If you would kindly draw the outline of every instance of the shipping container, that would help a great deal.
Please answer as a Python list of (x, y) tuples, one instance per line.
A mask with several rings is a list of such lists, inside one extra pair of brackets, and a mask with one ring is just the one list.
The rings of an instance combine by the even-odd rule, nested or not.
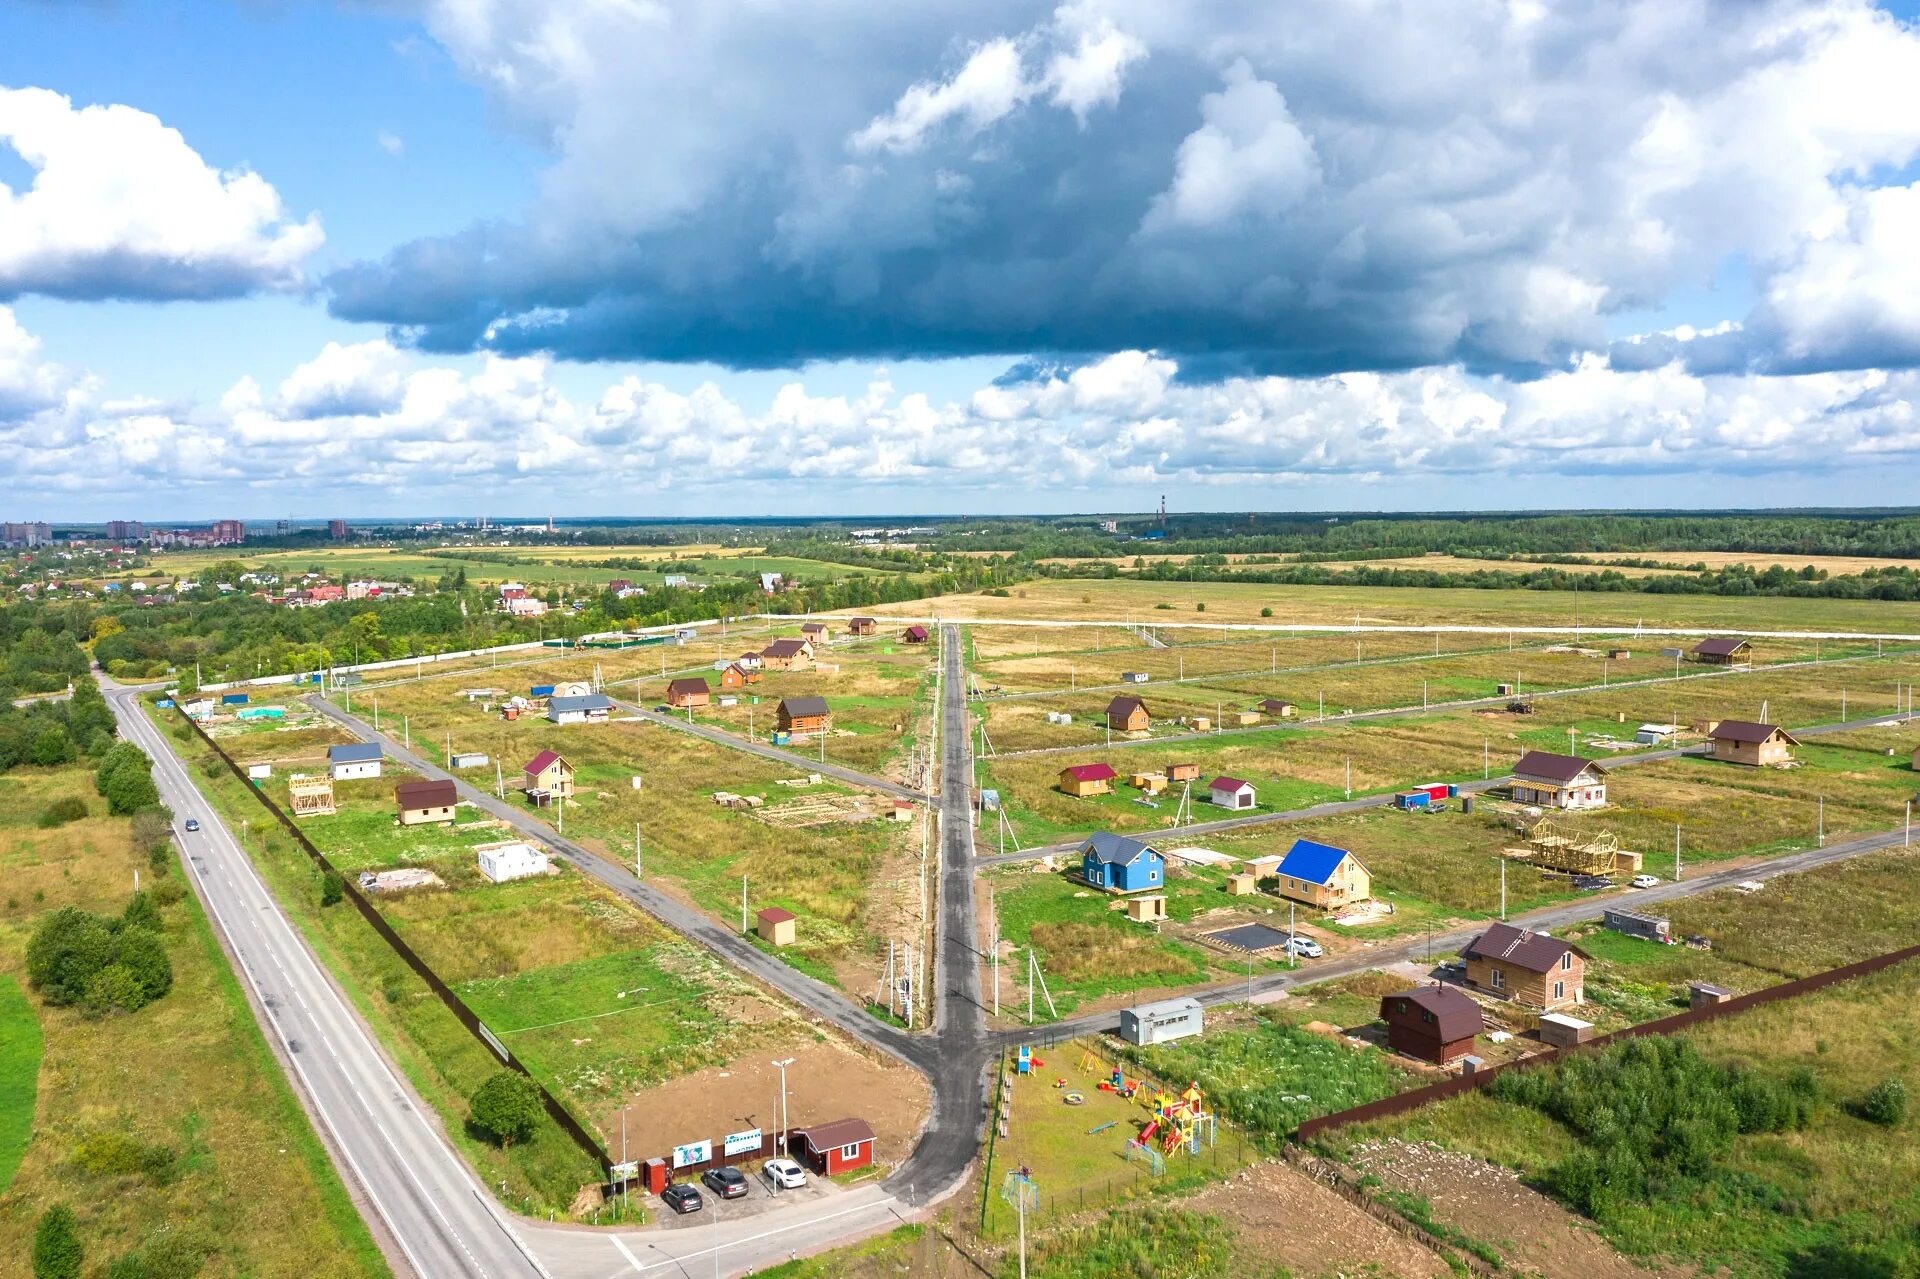
[(1398, 807), (1409, 810), (1429, 807), (1431, 803), (1431, 796), (1425, 790), (1414, 790), (1399, 795), (1396, 802)]
[(554, 691), (554, 685), (550, 684), (530, 686), (530, 696), (536, 697), (551, 696)]
[(231, 705), (248, 703), (250, 699), (248, 694), (242, 693), (237, 694), (223, 694), (221, 698), (222, 704)]

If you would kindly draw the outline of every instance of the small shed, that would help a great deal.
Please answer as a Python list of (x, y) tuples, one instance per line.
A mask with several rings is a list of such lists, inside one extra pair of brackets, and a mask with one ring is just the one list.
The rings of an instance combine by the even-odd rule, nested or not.
[(711, 688), (704, 677), (683, 677), (671, 680), (668, 685), (666, 700), (669, 705), (677, 709), (683, 709), (708, 706), (711, 701)]
[(1261, 700), (1257, 705), (1256, 709), (1260, 712), (1273, 717), (1282, 719), (1294, 717), (1297, 713), (1297, 706), (1290, 701), (1278, 698), (1267, 698)]
[(456, 752), (450, 758), (449, 764), (453, 768), (460, 769), (482, 767), (489, 763), (489, 756), (483, 752)]
[(1169, 766), (1167, 771), (1170, 782), (1186, 782), (1199, 779), (1200, 767), (1198, 763), (1174, 763)]
[(1122, 1038), (1136, 1045), (1158, 1044), (1203, 1033), (1203, 1009), (1198, 1000), (1190, 997), (1178, 997), (1121, 1010), (1120, 1033)]
[(1158, 794), (1165, 790), (1168, 784), (1168, 779), (1164, 773), (1154, 772), (1135, 772), (1130, 777), (1129, 784), (1134, 788), (1150, 794)]
[(1696, 1009), (1724, 1004), (1736, 997), (1734, 991), (1709, 983), (1696, 981), (1689, 983), (1689, 1005), (1691, 1009)]
[(929, 637), (927, 627), (920, 625), (911, 625), (904, 630), (902, 638), (905, 642), (911, 644), (927, 643)]
[(1678, 731), (1678, 726), (1673, 724), (1653, 723), (1643, 723), (1637, 727), (1634, 740), (1637, 744), (1648, 745), (1657, 745), (1672, 741)]
[(788, 1134), (788, 1153), (808, 1164), (817, 1175), (832, 1176), (871, 1165), (874, 1159), (875, 1135), (867, 1120), (850, 1118), (793, 1131)]
[(1140, 841), (1106, 832), (1099, 832), (1088, 838), (1080, 847), (1083, 879), (1093, 887), (1128, 893), (1162, 887), (1165, 883), (1164, 860), (1160, 853)]
[(1134, 922), (1151, 923), (1167, 920), (1167, 903), (1164, 895), (1154, 894), (1130, 898), (1125, 903), (1126, 916)]
[(328, 752), (330, 778), (337, 781), (380, 777), (382, 767), (382, 749), (377, 743), (350, 743), (330, 747)]
[(1541, 1042), (1553, 1047), (1573, 1047), (1593, 1039), (1595, 1028), (1591, 1022), (1558, 1013), (1545, 1013), (1540, 1016), (1538, 1031)]
[(1254, 895), (1258, 887), (1256, 877), (1252, 872), (1240, 872), (1228, 875), (1226, 882), (1226, 892), (1231, 896)]
[(757, 932), (761, 939), (775, 946), (788, 946), (796, 942), (796, 915), (786, 910), (774, 906), (757, 911)]
[(1122, 673), (1121, 678), (1122, 682), (1133, 684), (1143, 684), (1149, 682), (1150, 677), (1148, 673), (1144, 672), (1131, 671)]
[(1107, 724), (1112, 731), (1145, 733), (1151, 727), (1151, 715), (1142, 699), (1131, 695), (1120, 695), (1111, 700), (1106, 711)]
[(1719, 721), (1708, 733), (1709, 757), (1715, 760), (1751, 766), (1776, 766), (1789, 762), (1792, 757), (1790, 748), (1799, 745), (1798, 740), (1781, 727), (1755, 722), (1729, 719)]
[(1481, 1009), (1473, 999), (1453, 987), (1432, 985), (1386, 995), (1380, 1002), (1380, 1017), (1386, 1023), (1389, 1048), (1411, 1057), (1444, 1066), (1471, 1052), (1476, 1037), (1484, 1031), (1485, 1023)]
[(1082, 798), (1111, 793), (1113, 783), (1118, 775), (1111, 766), (1103, 762), (1068, 766), (1060, 772), (1059, 787), (1066, 794)]
[(395, 787), (395, 796), (401, 824), (406, 826), (435, 823), (451, 823), (455, 820), (458, 801), (457, 785), (450, 779), (407, 781)]
[(1246, 810), (1254, 808), (1257, 802), (1256, 790), (1251, 783), (1228, 775), (1214, 778), (1209, 785), (1210, 800), (1214, 805), (1234, 810)]

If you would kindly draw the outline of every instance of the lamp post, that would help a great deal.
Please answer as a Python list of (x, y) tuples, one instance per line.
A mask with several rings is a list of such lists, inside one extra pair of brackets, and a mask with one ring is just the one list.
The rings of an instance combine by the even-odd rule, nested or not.
[(794, 1063), (795, 1059), (791, 1057), (771, 1062), (780, 1072), (781, 1099), (779, 1112), (780, 1132), (776, 1146), (782, 1154), (786, 1154), (786, 1146), (788, 1125), (787, 1110), (787, 1096), (785, 1072), (787, 1067)]

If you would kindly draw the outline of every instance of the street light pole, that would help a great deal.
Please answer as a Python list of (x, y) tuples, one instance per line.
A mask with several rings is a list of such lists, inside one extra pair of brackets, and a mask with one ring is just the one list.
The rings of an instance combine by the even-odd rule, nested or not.
[(787, 1066), (794, 1064), (795, 1058), (789, 1058), (777, 1060), (771, 1063), (780, 1070), (781, 1104), (779, 1113), (780, 1133), (777, 1143), (777, 1149), (784, 1155), (786, 1151), (786, 1136), (788, 1128), (787, 1094), (785, 1073)]

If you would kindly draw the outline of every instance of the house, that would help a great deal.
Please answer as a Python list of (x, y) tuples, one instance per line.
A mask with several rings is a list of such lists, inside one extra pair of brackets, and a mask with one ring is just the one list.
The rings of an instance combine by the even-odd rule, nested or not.
[(1333, 910), (1371, 898), (1371, 874), (1350, 851), (1299, 838), (1272, 872), (1277, 882), (1277, 891), (1282, 896), (1320, 909)]
[(631, 588), (633, 584), (630, 579), (617, 578), (611, 580), (606, 588), (608, 592), (617, 596)]
[(1198, 1000), (1191, 997), (1178, 997), (1122, 1010), (1120, 1016), (1120, 1034), (1123, 1039), (1136, 1045), (1156, 1044), (1203, 1033), (1203, 1009)]
[(382, 752), (378, 743), (352, 743), (332, 746), (328, 749), (329, 772), (332, 779), (336, 781), (380, 777), (382, 765)]
[(1473, 940), (1461, 953), (1467, 964), (1467, 984), (1485, 993), (1549, 1012), (1583, 1003), (1585, 953), (1580, 949), (1550, 936), (1496, 922)]
[(1100, 831), (1081, 844), (1083, 878), (1092, 886), (1119, 892), (1133, 892), (1164, 886), (1164, 860), (1159, 853), (1140, 841)]
[(1197, 780), (1201, 769), (1197, 763), (1175, 763), (1168, 766), (1167, 774), (1170, 782), (1186, 782)]
[(792, 1131), (788, 1133), (788, 1153), (808, 1164), (817, 1175), (832, 1176), (872, 1165), (874, 1155), (875, 1135), (866, 1120), (850, 1118)]
[(1529, 749), (1514, 766), (1511, 796), (1516, 802), (1566, 810), (1599, 808), (1606, 804), (1606, 770), (1596, 762), (1575, 756)]
[(500, 883), (545, 874), (549, 869), (549, 859), (545, 853), (529, 844), (517, 840), (479, 846), (475, 850), (479, 872), (491, 882)]
[(668, 588), (686, 588), (689, 584), (689, 579), (687, 575), (683, 574), (668, 573), (663, 575), (662, 586)]
[(817, 645), (826, 643), (830, 639), (831, 631), (827, 624), (819, 622), (803, 623), (800, 629), (801, 637)]
[(812, 644), (804, 639), (783, 639), (774, 641), (759, 654), (765, 669), (782, 670), (804, 669), (813, 662), (814, 652)]
[(673, 679), (668, 685), (666, 699), (668, 704), (678, 709), (708, 706), (711, 700), (711, 691), (706, 679), (698, 677), (687, 677)]
[(1751, 646), (1748, 640), (1736, 638), (1710, 638), (1700, 642), (1690, 650), (1689, 655), (1696, 662), (1711, 665), (1730, 665), (1751, 661)]
[(761, 939), (775, 946), (791, 946), (796, 941), (796, 915), (786, 910), (774, 906), (757, 911), (757, 933)]
[(552, 697), (548, 705), (548, 719), (555, 724), (606, 723), (613, 704), (610, 697), (601, 693), (593, 693), (582, 696)]
[(877, 635), (878, 623), (876, 619), (869, 617), (858, 617), (851, 619), (848, 630), (851, 635), (858, 637), (865, 637)]
[(918, 624), (907, 627), (903, 633), (903, 638), (905, 642), (912, 644), (927, 642), (929, 637), (926, 627)]
[(1276, 718), (1291, 718), (1297, 714), (1297, 706), (1293, 703), (1284, 699), (1274, 698), (1262, 699), (1255, 708), (1263, 713)]
[(1485, 1022), (1479, 1005), (1470, 997), (1451, 986), (1434, 985), (1392, 994), (1381, 999), (1380, 1018), (1386, 1023), (1388, 1044), (1393, 1051), (1444, 1066), (1471, 1052), (1475, 1037), (1484, 1032)]
[(504, 599), (502, 602), (507, 612), (516, 617), (542, 617), (549, 611), (548, 606), (543, 600), (522, 596), (516, 598)]
[(783, 574), (776, 572), (761, 572), (760, 578), (761, 589), (766, 593), (771, 594), (781, 590), (783, 586)]
[(401, 825), (406, 826), (440, 822), (452, 823), (455, 819), (458, 797), (456, 784), (448, 779), (405, 782), (396, 787), (395, 794)]
[(574, 786), (574, 769), (564, 758), (552, 750), (543, 750), (531, 759), (522, 769), (526, 793), (540, 802), (549, 799), (563, 799), (572, 797)]
[(756, 652), (748, 652), (742, 654), (734, 660), (733, 664), (739, 667), (743, 672), (758, 673), (763, 669), (764, 663), (760, 654)]
[(1149, 682), (1150, 676), (1145, 672), (1130, 671), (1123, 672), (1120, 678), (1122, 682), (1134, 684), (1142, 684)]
[(1120, 695), (1112, 699), (1106, 711), (1107, 724), (1111, 730), (1125, 732), (1146, 732), (1150, 728), (1151, 716), (1143, 701), (1137, 697), (1129, 695)]
[(725, 666), (720, 675), (720, 684), (723, 689), (735, 689), (759, 682), (762, 677), (757, 670), (747, 670), (736, 662)]
[(1776, 766), (1791, 761), (1790, 748), (1800, 743), (1783, 729), (1776, 726), (1741, 720), (1721, 720), (1708, 734), (1709, 758), (1720, 761), (1755, 766)]
[(1227, 776), (1215, 777), (1209, 785), (1210, 800), (1214, 805), (1236, 810), (1253, 809), (1257, 801), (1255, 788), (1244, 780)]
[(782, 699), (776, 711), (776, 729), (794, 735), (830, 732), (832, 728), (832, 713), (825, 699), (818, 696), (802, 696)]
[(1112, 767), (1104, 763), (1093, 763), (1070, 766), (1062, 770), (1059, 779), (1059, 788), (1066, 794), (1082, 798), (1111, 793), (1113, 783), (1117, 775)]

